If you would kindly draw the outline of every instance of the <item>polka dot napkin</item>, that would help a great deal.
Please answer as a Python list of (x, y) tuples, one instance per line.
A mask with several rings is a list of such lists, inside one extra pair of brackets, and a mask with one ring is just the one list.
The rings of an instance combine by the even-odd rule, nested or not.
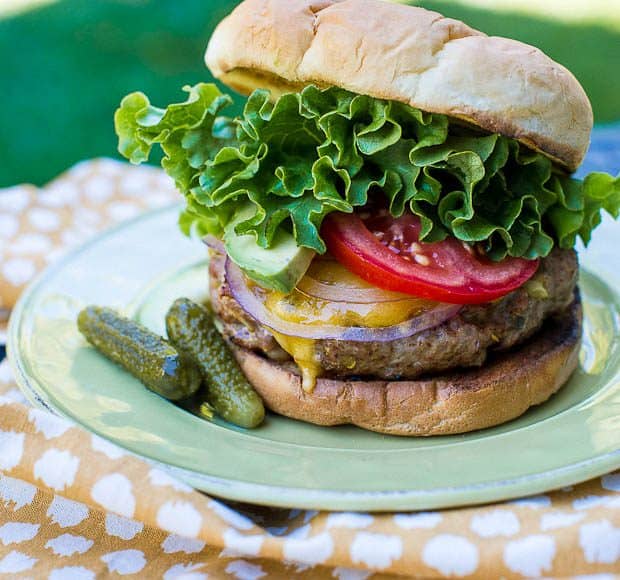
[[(400, 576), (424, 578), (464, 577), (471, 578), (571, 577), (581, 575), (603, 580), (620, 573), (620, 472), (547, 494), (489, 506), (428, 512), (391, 514), (339, 513), (275, 509), (216, 501), (194, 490), (133, 455), (49, 413), (30, 408), (15, 385), (6, 360), (0, 366), (0, 577), (78, 580), (110, 577), (182, 579), (233, 578), (245, 580), (300, 577), (351, 580)], [(0, 191), (0, 307), (6, 315), (26, 283), (64, 250), (112, 223), (178, 199), (168, 179), (157, 169), (137, 168), (109, 160), (83, 162), (41, 190), (27, 185)]]
[(52, 262), (68, 248), (74, 246), (107, 226), (135, 216), (145, 210), (170, 204), (180, 199), (171, 181), (162, 171), (147, 166), (128, 168), (122, 163), (107, 159), (101, 159), (79, 164), (40, 190), (33, 186), (21, 186), (0, 190), (0, 303), (0, 319), (5, 318), (24, 287), (41, 268)]

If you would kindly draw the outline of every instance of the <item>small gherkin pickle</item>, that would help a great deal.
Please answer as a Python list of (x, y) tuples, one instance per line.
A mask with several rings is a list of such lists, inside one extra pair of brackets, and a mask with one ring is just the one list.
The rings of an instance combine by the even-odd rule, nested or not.
[(136, 322), (121, 316), (111, 308), (89, 306), (78, 313), (78, 329), (90, 343), (109, 359), (122, 366), (152, 391), (170, 400), (176, 401), (190, 396), (198, 390), (201, 384), (200, 371), (192, 361), (164, 339)]
[(262, 400), (247, 380), (225, 341), (216, 328), (210, 314), (206, 308), (185, 298), (180, 298), (174, 302), (166, 316), (166, 326), (169, 340), (180, 350), (197, 362), (205, 380), (207, 391), (207, 401), (222, 418), (241, 427), (250, 428), (258, 426), (264, 419), (265, 412)]

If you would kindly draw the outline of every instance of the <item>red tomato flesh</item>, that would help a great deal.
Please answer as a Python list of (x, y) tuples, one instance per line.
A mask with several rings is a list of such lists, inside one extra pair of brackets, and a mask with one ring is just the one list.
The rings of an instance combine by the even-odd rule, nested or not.
[(509, 257), (499, 262), (494, 262), (481, 255), (470, 246), (454, 238), (448, 238), (441, 242), (427, 243), (419, 242), (420, 220), (410, 213), (394, 219), (386, 210), (380, 210), (373, 215), (363, 218), (357, 214), (331, 213), (324, 220), (321, 233), (329, 252), (348, 269), (370, 283), (380, 288), (413, 295), (423, 298), (450, 303), (471, 304), (488, 302), (505, 295), (519, 287), (532, 277), (538, 267), (538, 260), (529, 260)]

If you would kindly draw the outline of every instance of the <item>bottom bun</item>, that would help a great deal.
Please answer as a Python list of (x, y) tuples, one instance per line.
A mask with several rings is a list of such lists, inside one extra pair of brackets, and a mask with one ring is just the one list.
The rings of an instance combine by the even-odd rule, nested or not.
[(541, 331), (521, 347), (498, 355), (481, 367), (427, 378), (400, 381), (319, 379), (313, 393), (304, 392), (295, 365), (275, 362), (242, 348), (234, 347), (234, 353), (245, 374), (263, 399), (266, 406), (278, 414), (320, 425), (354, 424), (365, 429), (387, 434), (406, 436), (423, 436), (462, 433), (500, 424), (520, 416), (531, 406), (544, 402), (566, 382), (577, 366), (581, 338), (582, 310), (578, 297), (561, 317), (547, 321)]

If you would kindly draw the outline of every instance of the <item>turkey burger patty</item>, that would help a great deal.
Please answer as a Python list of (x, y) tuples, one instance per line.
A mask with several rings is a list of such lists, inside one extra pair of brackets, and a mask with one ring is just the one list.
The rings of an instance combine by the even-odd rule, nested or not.
[[(498, 300), (488, 303), (464, 306), (456, 316), (436, 326), (409, 337), (396, 340), (363, 342), (331, 339), (318, 339), (313, 342), (314, 357), (326, 375), (341, 378), (362, 376), (389, 379), (408, 379), (461, 367), (474, 367), (482, 365), (490, 352), (509, 349), (524, 342), (539, 330), (546, 319), (565, 313), (574, 299), (578, 270), (577, 256), (573, 250), (554, 249), (549, 256), (541, 260), (538, 271), (531, 281)], [(211, 304), (222, 325), (222, 333), (235, 344), (279, 362), (290, 360), (290, 355), (281, 348), (271, 331), (247, 314), (232, 295), (224, 271), (225, 255), (212, 251), (209, 273)]]

